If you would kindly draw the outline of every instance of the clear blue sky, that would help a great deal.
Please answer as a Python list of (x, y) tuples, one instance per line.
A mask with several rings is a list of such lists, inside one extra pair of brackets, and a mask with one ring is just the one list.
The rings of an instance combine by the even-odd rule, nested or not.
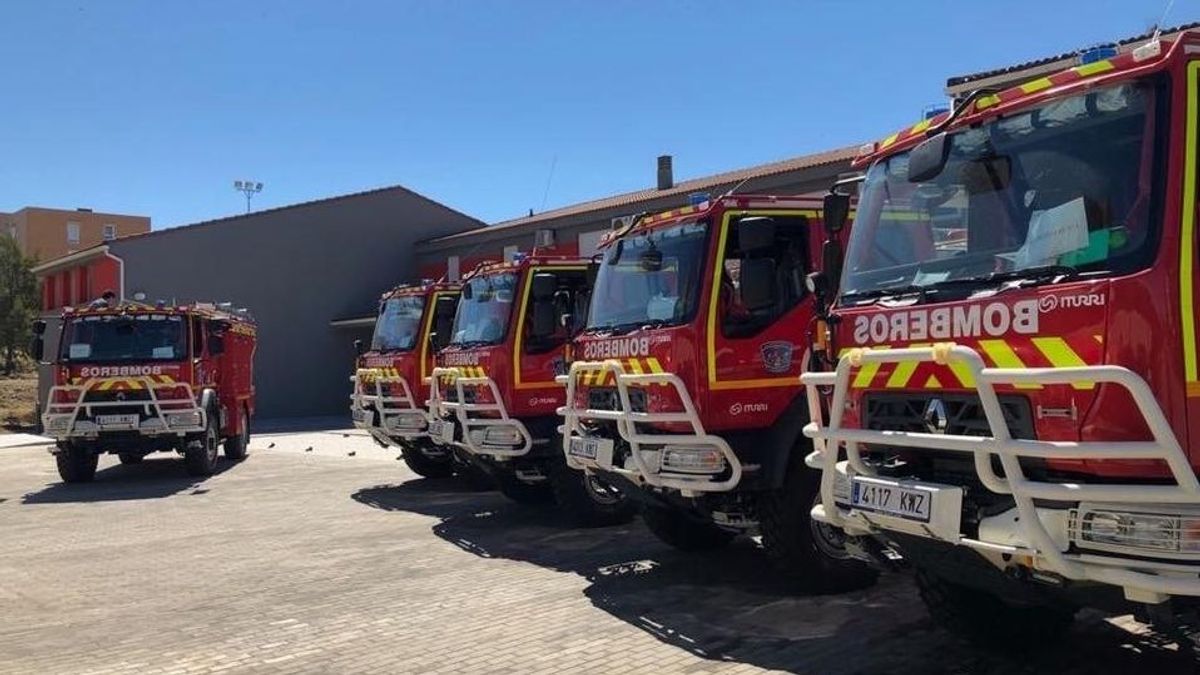
[[(230, 184), (243, 176), (265, 182), (254, 208), (265, 208), (398, 183), (490, 222), (541, 209), (552, 161), (557, 160), (545, 208), (652, 185), (655, 155), (674, 154), (677, 178), (693, 177), (874, 139), (916, 119), (924, 105), (940, 101), (946, 77), (1028, 60), (1142, 32), (1159, 19), (1167, 0), (872, 2), (527, 1), (321, 2), (302, 0), (212, 2), (12, 0), (0, 6), (0, 210), (39, 205), (149, 214), (157, 229), (240, 212), (245, 206)], [(1200, 19), (1200, 3), (1178, 2), (1165, 23), (1172, 25)]]

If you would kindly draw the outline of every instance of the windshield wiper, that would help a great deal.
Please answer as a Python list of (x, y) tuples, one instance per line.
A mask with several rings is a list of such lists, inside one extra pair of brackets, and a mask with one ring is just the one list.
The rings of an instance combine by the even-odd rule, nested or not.
[(468, 348), (483, 346), (487, 346), (495, 343), (493, 341), (485, 340), (467, 340), (469, 341), (453, 342), (449, 343), (449, 346)]
[(944, 287), (958, 285), (989, 284), (998, 282), (1020, 280), (1043, 281), (1053, 281), (1057, 279), (1071, 279), (1079, 276), (1079, 270), (1073, 266), (1060, 264), (1049, 264), (1020, 269), (1001, 272), (993, 272), (986, 275), (944, 280), (930, 284), (934, 287)]
[(908, 295), (918, 295), (923, 301), (930, 289), (926, 286), (913, 284), (900, 284), (896, 285), (846, 293), (843, 297), (853, 298), (876, 299), (887, 297), (898, 297)]

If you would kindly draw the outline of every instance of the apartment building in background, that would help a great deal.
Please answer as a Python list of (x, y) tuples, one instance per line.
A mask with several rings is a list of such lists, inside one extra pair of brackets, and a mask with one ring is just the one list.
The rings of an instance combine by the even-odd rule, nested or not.
[(0, 236), (9, 236), (15, 239), (23, 253), (40, 261), (48, 261), (122, 237), (149, 232), (151, 228), (150, 217), (95, 212), (87, 208), (68, 210), (38, 207), (26, 207), (11, 213), (0, 212)]

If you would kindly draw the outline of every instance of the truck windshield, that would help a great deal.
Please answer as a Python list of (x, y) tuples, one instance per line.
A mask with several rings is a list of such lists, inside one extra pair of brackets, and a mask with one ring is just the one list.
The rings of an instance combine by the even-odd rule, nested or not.
[(515, 273), (508, 272), (477, 277), (467, 282), (457, 307), (450, 345), (488, 345), (501, 343), (506, 336), (508, 322), (511, 314), (517, 278)]
[(81, 317), (67, 320), (64, 330), (60, 359), (65, 362), (170, 361), (185, 359), (187, 355), (186, 334), (183, 317), (158, 314), (136, 315), (102, 315)]
[(636, 235), (610, 245), (606, 251), (594, 286), (587, 329), (631, 329), (646, 325), (676, 325), (688, 321), (693, 314), (699, 297), (708, 227), (707, 222), (702, 221), (681, 224)]
[(373, 351), (405, 351), (413, 349), (416, 345), (419, 337), (421, 321), (426, 298), (420, 296), (391, 297), (382, 303), (375, 327), (371, 345)]
[(1153, 83), (1139, 81), (1098, 89), (1003, 117), (949, 136), (949, 158), (940, 174), (925, 182), (908, 181), (909, 152), (882, 159), (869, 168), (850, 238), (841, 288), (842, 297), (886, 295), (889, 291), (910, 292), (943, 285), (1021, 278), (1047, 271), (1126, 271), (1147, 263), (1154, 241), (1155, 174), (1155, 102), (1163, 93)]

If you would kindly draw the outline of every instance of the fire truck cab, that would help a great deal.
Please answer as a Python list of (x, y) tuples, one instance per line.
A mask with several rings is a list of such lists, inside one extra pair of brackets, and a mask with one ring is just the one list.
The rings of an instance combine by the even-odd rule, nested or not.
[(417, 285), (402, 285), (382, 294), (371, 344), (364, 352), (360, 345), (355, 374), (352, 378), (351, 414), (354, 425), (368, 432), (379, 445), (400, 447), (405, 462), (415, 473), (427, 477), (447, 477), (455, 470), (452, 454), (447, 449), (430, 441), (428, 431), (428, 412), (425, 405), (428, 395), (428, 381), (434, 366), (435, 355), (449, 340), (460, 293), (460, 284), (428, 281)]
[(429, 403), (431, 440), (456, 449), (463, 458), (491, 474), (501, 492), (515, 501), (526, 503), (555, 501), (578, 525), (595, 526), (625, 522), (634, 516), (633, 506), (622, 493), (602, 480), (567, 466), (562, 457), (556, 409), (564, 403), (564, 389), (554, 378), (566, 372), (570, 358), (570, 340), (585, 318), (590, 295), (589, 261), (582, 259), (546, 255), (535, 250), (532, 255), (519, 255), (510, 262), (483, 263), (463, 279), (461, 296), (448, 345), (437, 354), (437, 366), (433, 371)]
[[(88, 306), (63, 310), (58, 354), (53, 355), (54, 382), (43, 409), (42, 422), (45, 433), (57, 441), (53, 450), (60, 475), (65, 482), (85, 482), (93, 480), (101, 453), (116, 453), (123, 464), (138, 463), (150, 452), (173, 450), (183, 455), (188, 474), (199, 476), (211, 474), (216, 468), (219, 444), (223, 441), (225, 458), (238, 462), (246, 457), (254, 408), (253, 359), (256, 343), (256, 326), (247, 312), (225, 304), (198, 303), (174, 307), (126, 302), (111, 306), (102, 300)], [(34, 357), (43, 359), (45, 322), (35, 322)]]
[[(823, 471), (821, 501), (812, 518), (899, 552), (916, 571), (919, 589), (934, 618), (970, 638), (1013, 646), (1050, 639), (1067, 629), (1081, 606), (1130, 611), (1163, 627), (1181, 627), (1200, 605), (1200, 375), (1197, 371), (1197, 155), (1200, 112), (1200, 34), (1188, 32), (1171, 42), (1153, 39), (1119, 56), (1096, 60), (1002, 91), (976, 91), (947, 112), (865, 147), (856, 163), (866, 171), (842, 267), (812, 280), (837, 295), (820, 328), (826, 335), (828, 370), (804, 374), (811, 421), (805, 431), (817, 447), (810, 463)], [(826, 212), (847, 212), (846, 197), (831, 193)]]
[(807, 411), (798, 380), (807, 349), (794, 338), (805, 333), (814, 311), (804, 278), (816, 265), (823, 237), (819, 199), (758, 195), (727, 195), (701, 204), (641, 218), (603, 240), (589, 317), (574, 346), (577, 358), (564, 378), (563, 450), (568, 464), (604, 478), (639, 499), (647, 526), (664, 541), (684, 550), (720, 547), (740, 533), (762, 532), (764, 547), (783, 572), (804, 584), (823, 588), (858, 586), (874, 576), (860, 561), (849, 559), (833, 529), (813, 527), (807, 514), (817, 496), (818, 475), (803, 464), (810, 445), (801, 433)]

